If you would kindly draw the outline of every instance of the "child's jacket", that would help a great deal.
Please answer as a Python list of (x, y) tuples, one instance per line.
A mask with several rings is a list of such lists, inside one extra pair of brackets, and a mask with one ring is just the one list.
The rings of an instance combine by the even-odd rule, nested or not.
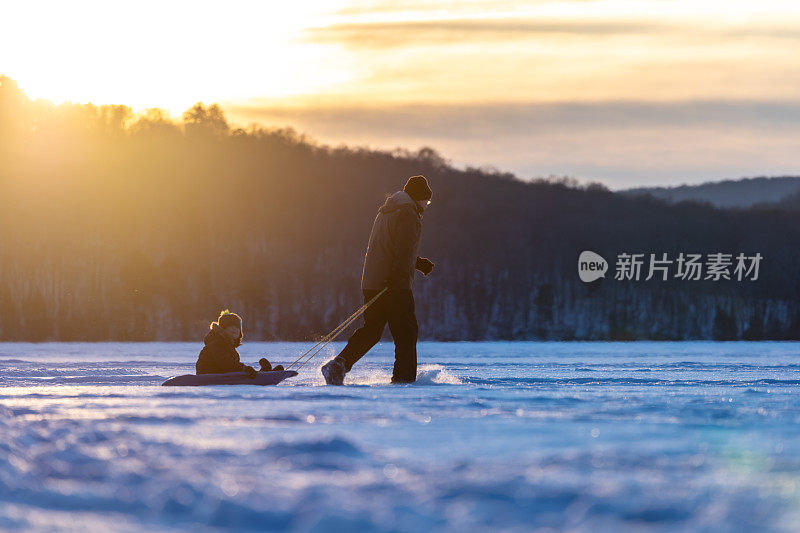
[(243, 371), (245, 365), (240, 362), (240, 357), (234, 346), (234, 342), (223, 332), (221, 327), (217, 323), (213, 323), (209, 332), (204, 339), (204, 347), (199, 354), (196, 366), (196, 374), (211, 374)]

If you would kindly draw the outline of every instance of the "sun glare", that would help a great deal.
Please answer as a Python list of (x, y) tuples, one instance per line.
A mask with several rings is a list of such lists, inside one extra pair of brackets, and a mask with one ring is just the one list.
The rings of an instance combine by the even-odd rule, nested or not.
[(793, 25), (800, 16), (799, 3), (771, 0), (755, 3), (738, 0), (636, 0), (507, 2), (447, 2), (439, 6), (417, 1), (359, 2), (329, 0), (282, 3), (243, 1), (225, 2), (33, 2), (0, 3), (0, 19), (6, 23), (0, 35), (0, 73), (15, 79), (30, 97), (59, 101), (125, 104), (137, 110), (158, 106), (176, 115), (198, 101), (235, 105), (300, 107), (455, 102), (529, 102), (791, 97), (796, 91), (792, 52), (795, 36)]
[(309, 45), (294, 38), (305, 26), (322, 24), (330, 2), (298, 2), (283, 4), (277, 10), (271, 2), (235, 2), (215, 5), (201, 2), (143, 2), (134, 4), (98, 2), (21, 2), (0, 8), (0, 19), (15, 21), (0, 33), (0, 72), (15, 79), (30, 97), (47, 99), (58, 103), (62, 101), (125, 104), (135, 108), (160, 107), (177, 114), (198, 101), (214, 101), (253, 97), (277, 98), (313, 92), (347, 79), (347, 73), (335, 61), (325, 46)]

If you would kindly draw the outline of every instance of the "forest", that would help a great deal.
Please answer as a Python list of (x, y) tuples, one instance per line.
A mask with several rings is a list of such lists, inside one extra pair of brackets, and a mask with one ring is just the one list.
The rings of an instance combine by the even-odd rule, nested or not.
[[(363, 147), (322, 145), (296, 131), (255, 125), (242, 128), (230, 124), (219, 106), (198, 103), (176, 120), (158, 108), (136, 113), (124, 105), (56, 104), (28, 98), (9, 77), (0, 77), (0, 341), (199, 340), (222, 308), (242, 314), (246, 340), (311, 340), (325, 334), (361, 304), (360, 273), (371, 222), (386, 195), (399, 189), (410, 175), (425, 174), (434, 190), (432, 205), (424, 216), (420, 253), (437, 263), (432, 275), (414, 281), (421, 338), (432, 340), (548, 339), (559, 340), (709, 339), (800, 339), (800, 211), (788, 204), (725, 209), (698, 202), (669, 203), (653, 197), (616, 194), (599, 184), (582, 185), (569, 178), (522, 178), (490, 168), (455, 168), (433, 148), (380, 150)], [(758, 280), (615, 280), (613, 260), (619, 253), (761, 253), (762, 259)], [(611, 262), (609, 276), (587, 284), (577, 277), (577, 259), (582, 250), (594, 250)]]

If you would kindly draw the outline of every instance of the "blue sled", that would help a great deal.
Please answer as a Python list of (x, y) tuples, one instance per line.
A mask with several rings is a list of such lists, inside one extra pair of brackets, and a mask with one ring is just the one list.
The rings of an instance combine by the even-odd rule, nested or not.
[(258, 372), (257, 376), (253, 378), (249, 378), (245, 372), (235, 372), (219, 374), (202, 374), (198, 375), (190, 374), (173, 377), (165, 381), (161, 386), (194, 386), (217, 385), (275, 385), (286, 379), (297, 375), (297, 371), (270, 371), (266, 372)]

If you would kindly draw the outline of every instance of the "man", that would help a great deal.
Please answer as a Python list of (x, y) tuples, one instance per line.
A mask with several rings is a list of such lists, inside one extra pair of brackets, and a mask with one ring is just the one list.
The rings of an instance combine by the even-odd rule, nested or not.
[(327, 384), (342, 385), (345, 375), (359, 359), (380, 340), (387, 321), (395, 344), (395, 361), (391, 383), (409, 383), (416, 380), (417, 360), (416, 345), (418, 330), (412, 288), (415, 268), (427, 276), (433, 270), (434, 264), (426, 258), (418, 257), (417, 253), (421, 231), (421, 220), (423, 212), (430, 203), (432, 192), (424, 175), (409, 178), (402, 190), (390, 195), (380, 209), (374, 221), (366, 253), (362, 275), (362, 291), (365, 303), (371, 300), (384, 288), (389, 289), (364, 312), (364, 326), (355, 331), (340, 354), (321, 367), (321, 371)]

